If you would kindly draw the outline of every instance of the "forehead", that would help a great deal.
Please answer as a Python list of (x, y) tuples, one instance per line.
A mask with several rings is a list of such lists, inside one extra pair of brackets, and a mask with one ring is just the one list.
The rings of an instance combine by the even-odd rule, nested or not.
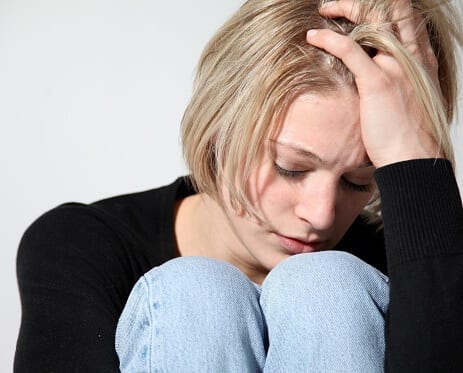
[(358, 162), (360, 158), (366, 158), (361, 136), (360, 125), (359, 97), (353, 89), (343, 88), (328, 94), (303, 94), (294, 99), (288, 107), (280, 123), (280, 127), (271, 140), (278, 144), (286, 144), (312, 152), (328, 163), (337, 163), (343, 161), (350, 162), (354, 157)]
[(354, 126), (358, 126), (360, 121), (359, 104), (359, 99), (357, 93), (351, 89), (347, 88), (343, 88), (326, 94), (312, 93), (307, 93), (297, 96), (288, 106), (281, 120), (281, 132), (287, 132), (293, 130), (301, 130), (307, 133), (307, 129), (316, 129), (322, 132), (328, 132), (335, 133)]

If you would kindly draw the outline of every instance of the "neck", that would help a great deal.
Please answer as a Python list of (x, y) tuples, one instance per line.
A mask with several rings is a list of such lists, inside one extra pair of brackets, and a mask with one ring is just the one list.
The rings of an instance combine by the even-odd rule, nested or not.
[(261, 270), (257, 270), (255, 265), (252, 265), (252, 258), (232, 228), (227, 215), (219, 203), (210, 197), (204, 194), (197, 194), (186, 198), (179, 202), (176, 209), (175, 226), (174, 225), (178, 254), (180, 256), (201, 256), (226, 261), (237, 267), (253, 281), (257, 283), (261, 283), (265, 277)]

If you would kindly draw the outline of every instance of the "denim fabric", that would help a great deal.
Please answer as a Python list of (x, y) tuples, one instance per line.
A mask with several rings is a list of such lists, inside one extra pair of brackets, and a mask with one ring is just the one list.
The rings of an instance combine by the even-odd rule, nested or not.
[(382, 372), (384, 368), (384, 321), (388, 303), (389, 289), (387, 277), (358, 258), (344, 252), (328, 251), (293, 256), (282, 262), (269, 273), (261, 287), (253, 283), (237, 268), (225, 262), (201, 257), (185, 257), (173, 259), (153, 269), (140, 279), (134, 287), (119, 321), (116, 336), (116, 347), (122, 372), (266, 372), (369, 372)]

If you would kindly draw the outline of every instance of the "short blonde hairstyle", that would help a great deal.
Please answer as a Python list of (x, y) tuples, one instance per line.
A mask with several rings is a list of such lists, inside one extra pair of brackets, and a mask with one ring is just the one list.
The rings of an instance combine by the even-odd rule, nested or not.
[[(453, 152), (448, 130), (456, 105), (457, 82), (455, 48), (455, 40), (461, 42), (458, 15), (449, 2), (440, 0), (413, 0), (414, 9), (423, 17), (423, 27), (427, 28), (431, 43), (439, 65), (440, 91), (434, 87), (423, 69), (392, 34), (381, 30), (378, 24), (370, 25), (365, 21), (370, 13), (382, 14), (385, 22), (390, 22), (387, 18), (394, 0), (358, 0), (362, 10), (358, 24), (353, 24), (345, 20), (332, 20), (321, 17), (318, 10), (324, 0), (249, 0), (223, 25), (208, 43), (200, 58), (192, 96), (183, 118), (181, 137), (185, 159), (190, 171), (193, 184), (198, 192), (205, 193), (222, 203), (222, 186), (227, 186), (232, 207), (256, 214), (246, 194), (246, 182), (251, 171), (261, 159), (266, 150), (266, 143), (276, 131), (289, 104), (301, 93), (315, 93), (327, 95), (347, 85), (355, 88), (354, 77), (340, 60), (306, 43), (306, 32), (310, 29), (328, 28), (350, 36), (367, 50), (383, 49), (398, 59), (413, 84), (418, 102), (430, 129), (440, 144), (444, 155), (453, 162)], [(376, 197), (364, 210), (370, 218), (380, 220), (380, 201)]]

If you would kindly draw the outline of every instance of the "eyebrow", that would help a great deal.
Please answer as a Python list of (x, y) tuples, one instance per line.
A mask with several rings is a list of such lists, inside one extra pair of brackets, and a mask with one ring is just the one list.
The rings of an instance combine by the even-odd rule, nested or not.
[[(274, 140), (270, 140), (271, 143), (285, 147), (290, 148), (296, 152), (299, 155), (310, 159), (324, 165), (326, 164), (327, 163), (316, 154), (295, 144), (288, 143), (284, 143)], [(367, 161), (358, 165), (358, 168), (365, 168), (373, 166), (372, 162), (368, 159)]]

